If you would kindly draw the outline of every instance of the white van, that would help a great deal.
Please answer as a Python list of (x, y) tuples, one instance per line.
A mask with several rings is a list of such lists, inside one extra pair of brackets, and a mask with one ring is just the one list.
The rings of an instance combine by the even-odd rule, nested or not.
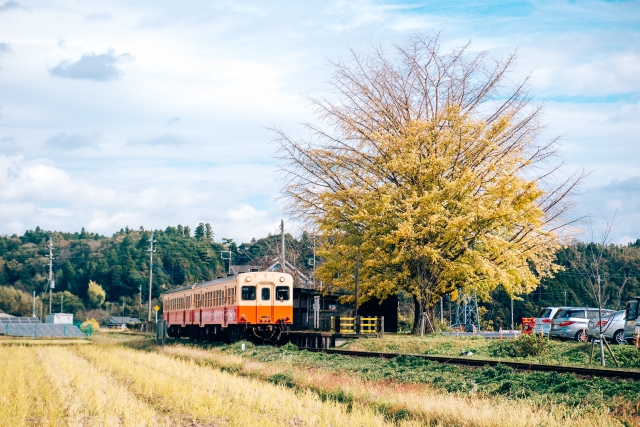
[(551, 329), (551, 324), (552, 320), (559, 311), (563, 309), (570, 308), (568, 307), (545, 307), (547, 308), (542, 308), (535, 318), (535, 324), (533, 332), (537, 334), (541, 334), (548, 335)]

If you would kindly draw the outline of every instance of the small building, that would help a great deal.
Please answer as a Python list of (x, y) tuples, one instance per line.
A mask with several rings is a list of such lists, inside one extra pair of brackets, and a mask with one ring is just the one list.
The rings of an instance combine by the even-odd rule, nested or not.
[(67, 313), (54, 313), (52, 314), (48, 314), (46, 317), (46, 322), (44, 323), (51, 324), (73, 324), (73, 314)]
[(111, 316), (106, 323), (106, 328), (117, 329), (117, 328), (124, 329), (126, 325), (131, 323), (136, 324), (142, 323), (138, 318), (125, 316)]
[[(333, 316), (350, 317), (354, 315), (354, 303), (340, 303), (340, 297), (349, 295), (345, 292), (335, 291), (331, 293), (323, 293), (317, 289), (293, 288), (293, 305), (294, 319), (293, 330), (313, 330), (314, 302), (318, 296), (319, 306), (319, 330), (328, 330), (330, 325), (330, 318)], [(398, 326), (398, 295), (392, 295), (383, 301), (373, 298), (361, 304), (358, 309), (358, 315), (365, 317), (385, 317), (384, 332), (397, 332)]]

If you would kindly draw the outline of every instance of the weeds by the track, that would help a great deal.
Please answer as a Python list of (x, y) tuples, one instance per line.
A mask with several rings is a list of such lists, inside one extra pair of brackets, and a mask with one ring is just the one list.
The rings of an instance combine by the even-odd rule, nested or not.
[[(342, 347), (350, 350), (403, 353), (457, 356), (461, 353), (471, 351), (475, 357), (488, 358), (500, 358), (506, 360), (526, 361), (535, 363), (577, 366), (588, 366), (589, 358), (590, 343), (579, 343), (572, 341), (564, 341), (550, 340), (545, 352), (536, 356), (522, 357), (514, 357), (518, 354), (513, 349), (514, 339), (505, 333), (505, 339), (488, 339), (481, 337), (462, 337), (435, 335), (420, 337), (412, 335), (397, 335), (389, 334), (381, 338), (351, 340)], [(632, 345), (612, 345), (612, 349), (622, 368), (640, 369), (640, 352)], [(599, 351), (595, 351), (593, 363), (595, 367), (600, 365)], [(612, 360), (606, 355), (607, 366), (614, 366)]]
[[(448, 391), (430, 381), (421, 381), (420, 377), (407, 382), (395, 375), (394, 369), (412, 371), (416, 375), (423, 375), (430, 370), (424, 366), (416, 366), (403, 361), (396, 365), (389, 365), (387, 360), (358, 359), (335, 355), (295, 351), (291, 345), (279, 349), (271, 347), (258, 347), (245, 343), (246, 352), (241, 352), (241, 344), (205, 349), (198, 346), (180, 345), (166, 346), (155, 350), (185, 360), (193, 360), (200, 364), (277, 384), (297, 390), (310, 390), (325, 400), (332, 400), (349, 405), (358, 402), (378, 411), (391, 420), (404, 419), (415, 419), (429, 425), (476, 426), (574, 425), (579, 426), (614, 425), (619, 424), (619, 420), (635, 420), (632, 407), (619, 398), (623, 410), (616, 414), (621, 407), (612, 408), (584, 400), (578, 405), (571, 405), (541, 396), (534, 398), (526, 391), (518, 393), (514, 389), (523, 385), (515, 383), (512, 396), (482, 391), (477, 386), (469, 388), (474, 378), (465, 379), (463, 369), (456, 373), (457, 379), (467, 385), (457, 388), (452, 382)], [(481, 370), (487, 377), (505, 375), (495, 369)], [(431, 372), (431, 379), (440, 377)]]

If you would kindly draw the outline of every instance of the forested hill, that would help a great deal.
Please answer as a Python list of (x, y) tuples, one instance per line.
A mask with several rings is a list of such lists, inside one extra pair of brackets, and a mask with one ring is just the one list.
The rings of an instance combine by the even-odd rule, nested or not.
[[(50, 236), (54, 246), (54, 271), (56, 283), (55, 292), (68, 291), (86, 301), (88, 284), (91, 279), (101, 285), (106, 292), (106, 301), (118, 301), (123, 297), (133, 297), (141, 291), (147, 296), (149, 277), (149, 248), (150, 230), (125, 228), (108, 237), (82, 231), (78, 233), (50, 232), (37, 228), (19, 236), (0, 236), (0, 285), (8, 285), (30, 293), (35, 290), (39, 295), (47, 288), (48, 266), (48, 245)], [(157, 297), (162, 291), (188, 283), (213, 279), (227, 271), (227, 261), (221, 259), (221, 251), (232, 250), (234, 264), (245, 264), (252, 258), (263, 256), (269, 250), (271, 241), (278, 240), (278, 236), (272, 236), (245, 244), (239, 245), (227, 238), (221, 243), (213, 241), (213, 232), (209, 224), (201, 224), (192, 232), (188, 226), (168, 227), (164, 230), (155, 230), (153, 296)], [(288, 243), (295, 244), (296, 240), (287, 235)]]
[[(73, 233), (43, 231), (38, 227), (19, 236), (0, 236), (0, 286), (7, 285), (30, 294), (34, 289), (39, 296), (47, 289), (48, 263), (48, 243), (51, 236), (54, 247), (55, 292), (67, 291), (79, 297), (78, 304), (90, 308), (87, 292), (90, 279), (102, 286), (106, 293), (106, 301), (118, 303), (124, 296), (128, 304), (140, 304), (138, 297), (141, 289), (146, 301), (149, 277), (149, 246), (150, 230), (125, 228), (108, 237), (84, 231)], [(621, 309), (625, 301), (640, 294), (640, 240), (628, 245), (602, 245), (578, 243), (567, 246), (556, 253), (557, 262), (565, 268), (553, 278), (544, 280), (537, 290), (516, 300), (514, 304), (514, 322), (519, 323), (521, 318), (534, 315), (540, 307), (564, 305), (579, 306), (595, 306), (593, 280), (596, 273), (593, 263), (594, 255), (602, 255), (598, 270), (602, 280), (602, 287), (606, 308)], [(279, 254), (280, 236), (272, 235), (238, 245), (232, 240), (223, 238), (221, 242), (214, 241), (213, 229), (207, 224), (200, 224), (193, 231), (185, 226), (168, 227), (164, 230), (154, 230), (155, 249), (154, 258), (153, 294), (156, 299), (163, 291), (186, 284), (212, 279), (227, 272), (228, 264), (221, 256), (222, 251), (231, 250), (234, 265), (247, 264), (269, 254), (270, 260)], [(480, 313), (485, 327), (509, 326), (511, 314), (511, 300), (502, 289), (498, 287), (491, 295), (491, 301), (480, 301)], [(308, 274), (312, 257), (312, 240), (304, 233), (299, 240), (286, 235), (287, 261)], [(27, 294), (22, 294), (22, 309), (9, 309), (3, 302), (0, 310), (31, 313), (31, 301)], [(444, 297), (445, 318), (455, 319), (455, 302)], [(413, 307), (409, 295), (401, 295), (401, 305), (408, 313)], [(64, 302), (71, 304), (71, 295), (66, 295)], [(58, 301), (54, 293), (54, 304)]]

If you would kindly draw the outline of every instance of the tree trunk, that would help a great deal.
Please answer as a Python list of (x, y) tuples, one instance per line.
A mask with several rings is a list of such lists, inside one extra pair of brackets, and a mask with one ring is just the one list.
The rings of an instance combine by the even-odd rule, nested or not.
[(419, 301), (415, 295), (413, 295), (414, 307), (414, 318), (413, 331), (412, 331), (414, 335), (419, 335), (420, 333), (422, 312), (422, 305)]

